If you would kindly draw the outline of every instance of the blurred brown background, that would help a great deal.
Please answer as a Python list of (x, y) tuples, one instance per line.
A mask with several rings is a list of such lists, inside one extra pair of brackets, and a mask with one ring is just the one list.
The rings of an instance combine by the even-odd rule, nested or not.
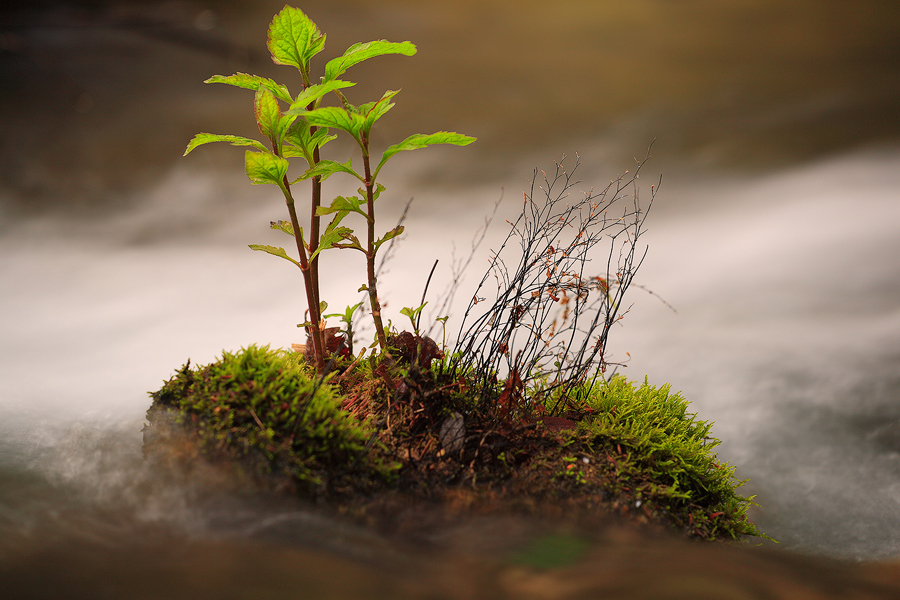
[[(598, 139), (617, 147), (615, 156), (639, 156), (655, 138), (654, 154), (665, 164), (747, 170), (785, 166), (867, 144), (896, 141), (900, 133), (900, 4), (878, 0), (847, 2), (824, 0), (636, 0), (630, 1), (564, 0), (552, 2), (533, 0), (328, 0), (300, 5), (329, 37), (322, 61), (340, 54), (350, 43), (372, 39), (411, 40), (419, 46), (417, 57), (385, 57), (353, 69), (347, 76), (361, 84), (350, 94), (358, 103), (379, 96), (384, 89), (403, 89), (379, 133), (389, 142), (417, 131), (457, 130), (480, 138), (471, 151), (448, 154), (449, 163), (417, 176), (446, 186), (504, 178), (516, 158), (534, 154), (546, 161), (583, 151)], [(127, 192), (155, 180), (180, 157), (187, 142), (196, 131), (255, 134), (248, 93), (201, 83), (211, 75), (244, 71), (270, 76), (298, 90), (293, 69), (272, 65), (264, 45), (268, 22), (283, 2), (135, 1), (27, 2), (16, 0), (0, 8), (0, 200), (6, 215), (65, 207), (81, 211), (127, 203)]]

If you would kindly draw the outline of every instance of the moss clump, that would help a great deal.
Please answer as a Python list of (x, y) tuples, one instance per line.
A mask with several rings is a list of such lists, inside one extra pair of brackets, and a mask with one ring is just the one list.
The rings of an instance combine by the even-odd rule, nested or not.
[(153, 423), (161, 411), (171, 411), (195, 434), (206, 455), (231, 459), (308, 497), (329, 497), (337, 509), (378, 523), (407, 508), (405, 503), (435, 500), (485, 511), (528, 511), (542, 516), (587, 519), (612, 512), (641, 523), (668, 524), (695, 538), (739, 540), (745, 536), (763, 536), (745, 515), (753, 500), (739, 495), (733, 467), (719, 462), (714, 450), (721, 442), (710, 436), (711, 424), (688, 412), (688, 401), (667, 386), (637, 385), (620, 376), (571, 389), (566, 393), (519, 389), (513, 393), (509, 382), (496, 381), (481, 400), (472, 394), (472, 376), (458, 371), (453, 377), (439, 363), (425, 369), (398, 358), (384, 356), (350, 365), (342, 361), (336, 387), (318, 380), (300, 354), (253, 346), (195, 370), (186, 365), (153, 396), (148, 418)]
[[(735, 468), (719, 461), (713, 450), (722, 442), (710, 436), (711, 423), (697, 419), (695, 414), (688, 412), (688, 403), (679, 393), (671, 394), (669, 385), (654, 387), (646, 381), (638, 386), (617, 374), (607, 382), (575, 390), (572, 396), (577, 399), (572, 407), (577, 413), (577, 429), (569, 444), (568, 453), (599, 458), (611, 475), (613, 485), (609, 491), (638, 508), (643, 506), (697, 537), (739, 539), (747, 535), (764, 537), (748, 519), (746, 514), (754, 499), (740, 496), (736, 491), (746, 482), (734, 478)], [(582, 465), (573, 455), (563, 471), (570, 479), (587, 481)]]
[(386, 461), (377, 443), (373, 448), (374, 429), (368, 421), (356, 419), (341, 409), (332, 386), (318, 380), (299, 354), (252, 345), (236, 353), (225, 352), (215, 363), (195, 369), (186, 364), (158, 391), (151, 394), (154, 403), (147, 415), (151, 425), (160, 418), (161, 411), (174, 410), (178, 422), (196, 433), (202, 452), (213, 458), (237, 458), (252, 466), (255, 474), (281, 485), (288, 485), (312, 494), (353, 492), (384, 484), (392, 478), (395, 467)]

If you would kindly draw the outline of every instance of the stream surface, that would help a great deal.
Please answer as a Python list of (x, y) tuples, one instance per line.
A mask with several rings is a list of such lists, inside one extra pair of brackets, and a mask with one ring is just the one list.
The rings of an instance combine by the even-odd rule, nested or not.
[[(622, 530), (572, 531), (525, 519), (475, 517), (387, 533), (349, 525), (300, 502), (235, 489), (208, 472), (187, 480), (162, 476), (142, 460), (141, 431), (151, 392), (188, 359), (199, 365), (254, 342), (284, 348), (301, 341), (303, 282), (287, 264), (246, 248), (247, 243), (283, 244), (267, 222), (286, 217), (276, 190), (246, 182), (239, 149), (207, 147), (178, 158), (197, 130), (255, 136), (248, 91), (201, 84), (210, 74), (248, 71), (286, 80), (291, 71), (265, 64), (264, 30), (280, 3), (87, 3), (4, 9), (0, 38), (0, 413), (0, 576), (19, 597), (297, 597), (429, 597), (892, 598), (900, 591), (900, 257), (900, 11), (882, 2), (687, 2), (387, 1), (377, 6), (360, 0), (303, 7), (328, 35), (328, 58), (355, 41), (385, 37), (419, 44), (415, 58), (388, 57), (353, 68), (358, 102), (402, 86), (377, 142), (388, 145), (415, 131), (457, 130), (480, 138), (473, 146), (402, 153), (385, 170), (381, 212), (389, 229), (412, 196), (404, 235), (379, 281), (392, 321), (402, 324), (401, 307), (417, 303), (434, 260), (440, 259), (424, 320), (433, 321), (454, 260), (464, 256), (496, 200), (504, 198), (456, 298), (466, 298), (517, 211), (534, 170), (578, 166), (579, 190), (600, 189), (652, 150), (640, 176), (642, 199), (663, 175), (642, 241), (649, 251), (635, 286), (630, 311), (611, 335), (609, 348), (625, 376), (682, 391), (700, 418), (713, 421), (721, 458), (731, 462), (760, 506), (750, 514), (761, 530), (782, 542), (749, 549), (699, 545)], [(363, 275), (357, 257), (331, 252), (322, 291), (335, 313), (356, 302)], [(354, 192), (336, 179), (327, 194)], [(451, 325), (463, 312), (459, 301), (451, 309)], [(335, 141), (335, 159), (351, 150)]]

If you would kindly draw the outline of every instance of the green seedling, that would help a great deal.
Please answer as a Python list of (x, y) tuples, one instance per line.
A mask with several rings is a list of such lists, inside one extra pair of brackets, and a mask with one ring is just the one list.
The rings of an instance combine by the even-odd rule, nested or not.
[(346, 341), (349, 353), (353, 355), (353, 316), (357, 310), (363, 305), (362, 301), (352, 306), (347, 306), (344, 313), (335, 313), (324, 315), (323, 318), (339, 317), (345, 325)]
[(400, 310), (400, 313), (406, 316), (410, 319), (414, 333), (418, 336), (419, 334), (418, 322), (422, 311), (427, 304), (427, 301), (417, 308), (405, 307)]
[[(385, 188), (376, 181), (385, 163), (397, 153), (438, 144), (467, 145), (476, 139), (453, 132), (438, 132), (430, 135), (416, 134), (384, 150), (378, 163), (373, 167), (370, 157), (370, 134), (374, 123), (395, 105), (391, 101), (398, 91), (388, 91), (378, 101), (353, 106), (341, 90), (354, 86), (354, 82), (337, 79), (351, 67), (370, 58), (389, 54), (414, 55), (417, 50), (413, 43), (382, 40), (353, 44), (339, 57), (327, 62), (319, 82), (312, 82), (310, 60), (324, 49), (326, 37), (311, 19), (299, 9), (286, 6), (273, 19), (268, 32), (268, 46), (274, 63), (294, 67), (299, 71), (302, 90), (294, 97), (287, 87), (268, 78), (241, 73), (228, 76), (214, 75), (206, 83), (223, 83), (255, 91), (254, 112), (259, 129), (267, 143), (241, 136), (201, 133), (196, 135), (187, 146), (185, 156), (201, 144), (220, 142), (249, 147), (245, 155), (245, 171), (252, 184), (276, 184), (284, 196), (291, 220), (272, 222), (271, 227), (294, 237), (298, 256), (294, 259), (282, 247), (254, 244), (249, 247), (287, 260), (301, 269), (306, 291), (308, 319), (304, 324), (312, 341), (317, 371), (325, 371), (324, 309), (319, 290), (318, 259), (322, 251), (333, 248), (353, 248), (363, 253), (366, 260), (366, 283), (359, 290), (367, 291), (379, 346), (383, 349), (386, 343), (375, 274), (375, 260), (379, 246), (404, 232), (400, 225), (376, 238), (375, 202)], [(329, 132), (332, 128), (346, 132), (357, 142), (362, 154), (363, 174), (354, 170), (350, 159), (344, 163), (320, 158), (321, 147), (336, 137)], [(322, 205), (322, 182), (338, 171), (354, 176), (362, 183), (359, 196), (337, 197), (327, 207)], [(306, 180), (311, 182), (310, 218), (308, 233), (301, 228), (291, 185)], [(341, 221), (351, 213), (360, 214), (368, 222), (364, 244)], [(293, 181), (288, 178), (289, 159), (301, 159), (305, 164), (303, 173)], [(321, 106), (323, 99), (335, 94), (341, 106)], [(332, 215), (322, 231), (322, 216)]]

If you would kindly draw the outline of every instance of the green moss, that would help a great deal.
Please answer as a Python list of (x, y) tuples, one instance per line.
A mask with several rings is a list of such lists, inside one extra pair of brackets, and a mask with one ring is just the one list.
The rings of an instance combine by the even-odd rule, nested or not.
[(175, 409), (179, 423), (195, 430), (204, 452), (209, 455), (245, 459), (259, 475), (272, 477), (315, 494), (358, 490), (389, 481), (396, 467), (385, 460), (378, 444), (373, 444), (374, 430), (369, 422), (355, 418), (340, 408), (340, 401), (331, 385), (320, 382), (297, 353), (252, 345), (236, 353), (225, 352), (217, 362), (191, 370), (189, 362), (158, 391), (151, 394), (154, 404), (147, 418), (152, 422), (156, 417), (153, 411), (163, 408)]
[[(746, 517), (753, 500), (737, 494), (744, 482), (735, 478), (734, 467), (719, 461), (714, 451), (720, 441), (710, 436), (711, 424), (688, 412), (688, 401), (665, 385), (635, 384), (619, 376), (557, 396), (534, 394), (510, 410), (499, 410), (500, 399), (486, 404), (473, 397), (471, 377), (412, 368), (390, 357), (361, 362), (339, 375), (341, 394), (328, 382), (320, 381), (298, 353), (252, 346), (197, 369), (186, 365), (156, 393), (148, 418), (152, 423), (168, 410), (194, 435), (205, 455), (248, 467), (263, 479), (288, 484), (304, 496), (338, 498), (337, 508), (365, 515), (367, 506), (378, 513), (378, 495), (370, 492), (401, 491), (413, 498), (438, 498), (445, 494), (468, 493), (473, 501), (510, 508), (533, 506), (542, 515), (553, 507), (587, 516), (614, 510), (637, 522), (667, 523), (695, 538), (740, 540), (745, 536), (764, 537)], [(458, 446), (444, 448), (443, 429), (449, 418), (463, 419), (464, 435)], [(560, 415), (549, 417), (552, 407), (565, 407)], [(497, 396), (506, 386), (497, 382)]]
[(584, 414), (578, 423), (577, 444), (595, 455), (605, 455), (606, 462), (614, 471), (618, 492), (626, 492), (636, 506), (644, 504), (661, 511), (676, 525), (702, 537), (739, 539), (746, 535), (763, 536), (745, 516), (754, 499), (740, 496), (736, 491), (745, 483), (734, 476), (735, 468), (719, 460), (714, 450), (721, 442), (710, 435), (711, 423), (697, 419), (695, 414), (688, 412), (688, 402), (678, 393), (672, 394), (668, 385), (653, 387), (646, 380), (638, 386), (617, 374), (605, 383), (577, 390), (575, 395)]

